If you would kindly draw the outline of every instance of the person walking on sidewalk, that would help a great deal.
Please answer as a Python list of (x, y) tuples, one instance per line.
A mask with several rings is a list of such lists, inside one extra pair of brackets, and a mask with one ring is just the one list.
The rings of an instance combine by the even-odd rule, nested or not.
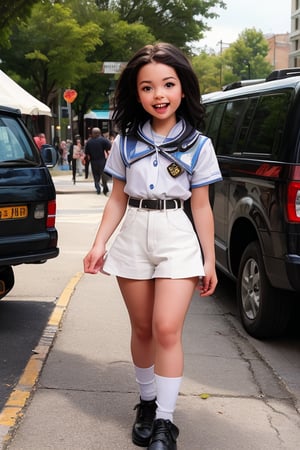
[(93, 175), (95, 187), (98, 195), (101, 191), (100, 180), (102, 181), (104, 195), (108, 195), (109, 189), (107, 183), (107, 178), (103, 176), (104, 169), (109, 150), (111, 149), (111, 142), (107, 139), (101, 136), (101, 130), (96, 127), (92, 129), (91, 138), (86, 142), (85, 149), (85, 154), (91, 164), (92, 175)]
[[(113, 144), (105, 169), (113, 178), (113, 187), (92, 247), (84, 259), (84, 269), (86, 273), (95, 274), (99, 272), (115, 275), (129, 314), (132, 332), (131, 339), (131, 350), (140, 397), (132, 430), (132, 440), (134, 444), (153, 450), (176, 450), (179, 430), (172, 420), (182, 379), (184, 362), (182, 343), (183, 325), (192, 296), (197, 285), (201, 296), (208, 296), (213, 293), (217, 284), (215, 265), (213, 216), (209, 200), (208, 185), (222, 179), (212, 142), (198, 131), (203, 124), (204, 108), (200, 101), (200, 91), (197, 78), (188, 60), (180, 50), (167, 42), (154, 45), (148, 45), (139, 50), (128, 63), (121, 75), (116, 89), (114, 119), (120, 131)], [(107, 243), (125, 214), (124, 222), (109, 250), (106, 249)], [(183, 208), (183, 203), (190, 198), (194, 227)]]
[(82, 169), (81, 162), (80, 157), (81, 159), (82, 151), (81, 140), (79, 135), (76, 135), (74, 139), (74, 140), (73, 144), (72, 142), (69, 148), (72, 173), (72, 179), (74, 186), (76, 183), (76, 177), (77, 173), (82, 176)]

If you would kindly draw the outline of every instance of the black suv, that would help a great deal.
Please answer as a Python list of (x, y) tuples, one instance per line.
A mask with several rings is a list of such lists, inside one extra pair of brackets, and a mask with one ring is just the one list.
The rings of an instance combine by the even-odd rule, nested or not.
[(275, 71), (263, 82), (240, 88), (238, 82), (222, 91), (205, 95), (202, 102), (206, 105), (207, 116), (205, 134), (211, 137), (215, 147), (223, 177), (223, 181), (212, 186), (210, 194), (215, 218), (215, 242), (217, 267), (237, 282), (237, 298), (242, 324), (249, 334), (257, 338), (265, 338), (281, 334), (285, 331), (290, 317), (291, 307), (288, 291), (300, 292), (300, 68)]
[[(14, 285), (14, 276), (12, 266), (24, 263), (41, 263), (58, 255), (57, 240), (57, 231), (55, 227), (56, 207), (56, 194), (52, 179), (43, 159), (23, 122), (19, 111), (0, 106), (0, 298), (4, 297)], [(54, 165), (56, 156), (50, 150), (46, 148), (45, 157), (49, 166)]]

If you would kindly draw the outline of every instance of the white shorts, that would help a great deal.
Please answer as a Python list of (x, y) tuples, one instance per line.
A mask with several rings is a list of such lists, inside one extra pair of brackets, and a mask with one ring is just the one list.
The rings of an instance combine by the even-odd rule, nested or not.
[(108, 252), (104, 266), (103, 271), (109, 274), (131, 279), (176, 278), (186, 278), (204, 275), (202, 256), (197, 236), (189, 219), (183, 209), (155, 210), (144, 210), (137, 208), (129, 207), (119, 233)]

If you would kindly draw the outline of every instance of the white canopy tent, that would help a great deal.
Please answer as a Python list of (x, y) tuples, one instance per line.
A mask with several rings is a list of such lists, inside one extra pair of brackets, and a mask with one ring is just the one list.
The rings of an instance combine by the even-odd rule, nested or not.
[(20, 86), (8, 76), (0, 69), (0, 105), (15, 108), (20, 110), (22, 114), (31, 115), (43, 115), (52, 116), (51, 111), (49, 107), (45, 104), (40, 101), (30, 94)]

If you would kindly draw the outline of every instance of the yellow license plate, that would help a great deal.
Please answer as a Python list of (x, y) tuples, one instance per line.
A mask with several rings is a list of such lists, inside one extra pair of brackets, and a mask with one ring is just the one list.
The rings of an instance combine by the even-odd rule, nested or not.
[(27, 206), (23, 205), (21, 206), (12, 206), (0, 207), (0, 220), (10, 220), (23, 219), (27, 217), (28, 215), (28, 210)]

